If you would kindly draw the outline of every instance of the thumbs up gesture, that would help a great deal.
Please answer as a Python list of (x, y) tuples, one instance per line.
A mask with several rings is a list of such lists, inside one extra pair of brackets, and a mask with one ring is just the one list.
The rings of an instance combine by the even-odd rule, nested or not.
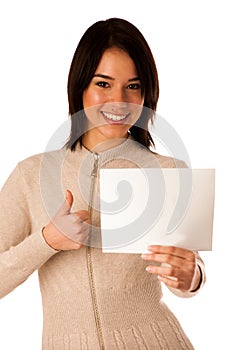
[(71, 192), (67, 190), (66, 195), (66, 199), (51, 221), (44, 227), (42, 232), (45, 240), (49, 246), (57, 250), (77, 250), (81, 248), (83, 244), (87, 242), (89, 233), (89, 229), (90, 219), (88, 211), (84, 210), (81, 210), (71, 214), (71, 209), (73, 202), (73, 196)]

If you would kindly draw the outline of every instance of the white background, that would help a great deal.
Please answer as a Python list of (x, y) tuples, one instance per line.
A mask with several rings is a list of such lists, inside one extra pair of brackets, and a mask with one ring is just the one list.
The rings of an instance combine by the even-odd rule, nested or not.
[[(216, 167), (216, 197), (213, 251), (200, 254), (205, 260), (208, 279), (206, 285), (199, 295), (191, 299), (179, 299), (164, 288), (164, 299), (177, 316), (197, 350), (218, 349), (233, 349), (231, 318), (233, 309), (232, 304), (231, 242), (232, 230), (231, 220), (232, 214), (231, 204), (232, 194), (232, 161), (230, 152), (232, 148), (230, 122), (233, 116), (232, 99), (233, 70), (232, 35), (233, 29), (232, 20), (231, 1), (185, 0), (124, 1), (120, 0), (114, 2), (105, 0), (82, 2), (68, 0), (64, 1), (43, 0), (39, 1), (14, 1), (1, 2), (0, 25), (1, 46), (0, 65), (0, 187), (19, 160), (36, 153), (42, 152), (53, 133), (68, 117), (66, 86), (69, 67), (76, 46), (82, 34), (93, 22), (110, 17), (122, 17), (134, 23), (142, 31), (153, 51), (157, 64), (161, 90), (158, 111), (176, 130), (182, 138), (191, 158), (192, 166), (196, 168)], [(28, 350), (40, 350), (41, 343), (42, 314), (40, 296), (36, 274), (33, 274), (24, 284), (0, 301), (0, 349), (7, 350), (21, 349)]]

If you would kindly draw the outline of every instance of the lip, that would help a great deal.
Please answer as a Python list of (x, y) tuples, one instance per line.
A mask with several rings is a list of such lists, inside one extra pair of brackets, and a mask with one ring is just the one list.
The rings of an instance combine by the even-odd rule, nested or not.
[[(105, 111), (101, 111), (101, 114), (104, 119), (108, 124), (112, 124), (119, 125), (125, 124), (125, 122), (129, 119), (130, 113), (123, 113), (125, 114), (119, 113), (114, 113)], [(106, 114), (122, 117), (124, 116), (124, 118), (120, 120), (116, 120), (108, 118), (105, 114)]]

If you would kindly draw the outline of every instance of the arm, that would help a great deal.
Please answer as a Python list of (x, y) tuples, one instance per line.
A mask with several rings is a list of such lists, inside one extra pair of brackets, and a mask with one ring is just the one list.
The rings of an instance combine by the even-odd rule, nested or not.
[(37, 269), (41, 266), (52, 256), (58, 252), (47, 245), (40, 231), (38, 232), (31, 233), (30, 214), (27, 198), (24, 180), (18, 165), (7, 180), (0, 193), (0, 297), (3, 297), (23, 282)]
[[(67, 191), (67, 198), (55, 215), (48, 223), (42, 223), (37, 232), (32, 232), (32, 220), (38, 220), (38, 210), (33, 203), (40, 201), (40, 183), (33, 177), (34, 187), (32, 188), (29, 183), (31, 179), (27, 178), (26, 184), (24, 172), (28, 173), (28, 169), (22, 172), (19, 164), (8, 179), (0, 193), (0, 297), (4, 296), (10, 292), (29, 277), (33, 272), (39, 268), (51, 257), (61, 250), (77, 250), (81, 248), (83, 243), (87, 241), (89, 230), (89, 213), (83, 210), (73, 213), (70, 212), (73, 200), (71, 192)], [(30, 200), (34, 197), (34, 201)], [(38, 192), (37, 195), (33, 192)]]

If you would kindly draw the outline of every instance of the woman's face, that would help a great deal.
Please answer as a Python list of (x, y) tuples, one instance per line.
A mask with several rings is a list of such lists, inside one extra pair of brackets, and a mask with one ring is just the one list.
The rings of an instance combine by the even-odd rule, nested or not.
[(88, 121), (88, 130), (83, 137), (83, 144), (90, 149), (101, 143), (108, 141), (126, 138), (130, 127), (134, 124), (139, 117), (142, 110), (144, 99), (141, 92), (141, 85), (135, 65), (133, 61), (130, 57), (124, 50), (117, 48), (109, 48), (104, 53), (101, 59), (93, 77), (89, 85), (85, 90), (83, 94), (83, 102), (84, 108)]

